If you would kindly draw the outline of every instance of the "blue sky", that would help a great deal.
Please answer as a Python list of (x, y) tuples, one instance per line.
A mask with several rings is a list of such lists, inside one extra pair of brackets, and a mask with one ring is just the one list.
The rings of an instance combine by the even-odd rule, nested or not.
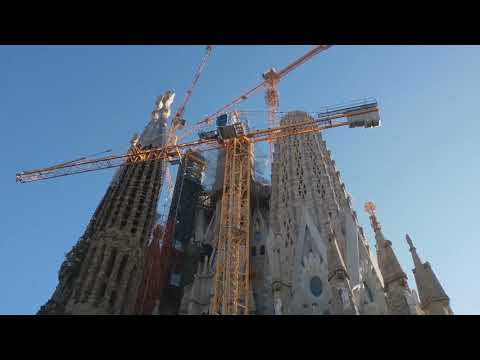
[[(480, 314), (477, 300), (480, 296), (478, 257), (480, 249), (477, 214), (480, 201), (479, 119), (478, 110), (480, 75), (480, 46), (335, 46), (288, 75), (280, 84), (280, 110), (317, 111), (326, 106), (369, 97), (378, 99), (383, 126), (375, 129), (331, 129), (324, 134), (372, 247), (374, 239), (362, 204), (367, 200), (375, 201), (385, 236), (390, 239), (413, 288), (412, 262), (404, 234), (410, 234), (422, 259), (429, 261), (450, 297), (453, 310), (458, 314)], [(65, 254), (79, 238), (105, 191), (114, 172), (109, 170), (26, 184), (15, 184), (15, 172), (41, 167), (109, 149), (120, 151), (126, 148), (133, 133), (141, 131), (147, 122), (156, 97), (169, 88), (177, 92), (174, 110), (183, 96), (204, 51), (204, 46), (0, 46), (0, 116), (3, 133), (2, 169), (0, 173), (2, 234), (0, 238), (0, 282), (3, 291), (0, 300), (0, 314), (34, 314), (48, 299), (57, 285), (57, 272)], [(186, 121), (195, 122), (257, 83), (262, 73), (272, 66), (280, 68), (308, 50), (310, 46), (217, 46), (185, 113)], [(264, 109), (264, 98), (261, 92), (240, 106), (244, 110)], [(263, 127), (266, 122), (262, 115), (255, 115), (250, 120), (255, 127)]]

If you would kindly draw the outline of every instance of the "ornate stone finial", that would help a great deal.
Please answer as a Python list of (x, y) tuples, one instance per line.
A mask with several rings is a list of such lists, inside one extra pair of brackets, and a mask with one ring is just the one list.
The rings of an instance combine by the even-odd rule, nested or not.
[(423, 310), (425, 310), (428, 315), (442, 315), (453, 314), (449, 304), (449, 299), (439, 281), (428, 262), (423, 263), (418, 255), (411, 239), (407, 233), (406, 235), (406, 239), (410, 247), (410, 251), (412, 255), (415, 267), (413, 270), (414, 275)]
[(409, 243), (410, 250), (415, 249), (415, 248), (411, 239), (408, 234), (406, 234), (406, 238), (408, 245)]
[(370, 217), (371, 225), (376, 234), (378, 232), (381, 230), (380, 224), (377, 219), (376, 216), (376, 207), (374, 203), (369, 201), (367, 201), (364, 206), (365, 211), (368, 213)]
[(375, 216), (376, 207), (374, 203), (369, 201), (367, 201), (364, 206), (365, 211), (371, 216)]
[(173, 91), (169, 90), (167, 90), (163, 96), (163, 109), (170, 111), (171, 106), (174, 100), (175, 94)]
[(140, 141), (140, 135), (139, 137), (138, 133), (134, 133), (134, 134), (130, 142), (132, 143), (130, 144), (134, 147), (138, 145)]
[(162, 96), (157, 97), (155, 104), (155, 109), (152, 113), (152, 120), (157, 121), (161, 120), (166, 121), (170, 115), (171, 111), (171, 106), (173, 102), (175, 95), (174, 91), (169, 90)]
[(416, 268), (423, 266), (420, 258), (416, 251), (416, 249), (414, 245), (413, 246), (413, 242), (411, 239), (408, 234), (406, 234), (406, 238), (407, 242), (409, 245), (410, 249), (409, 249), (412, 255), (413, 260)]

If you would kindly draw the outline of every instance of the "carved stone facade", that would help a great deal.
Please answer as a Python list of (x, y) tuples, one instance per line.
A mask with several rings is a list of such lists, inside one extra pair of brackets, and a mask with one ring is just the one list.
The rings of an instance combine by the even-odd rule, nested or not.
[[(127, 163), (118, 170), (105, 195), (92, 218), (84, 235), (62, 265), (59, 275), (59, 284), (51, 299), (40, 310), (38, 314), (133, 314), (146, 260), (147, 241), (155, 219), (156, 209), (163, 173), (164, 161), (149, 161), (136, 164)], [(164, 96), (158, 98), (149, 123), (141, 137), (135, 136), (131, 146), (146, 148), (163, 144), (165, 140), (166, 119), (169, 113), (174, 94), (168, 91)]]
[[(355, 213), (351, 208), (351, 201), (328, 150), (320, 135), (304, 135), (277, 140), (275, 147), (274, 160), (272, 166), (272, 186), (252, 182), (251, 254), (252, 314), (387, 314), (387, 308), (380, 275), (375, 261), (371, 254), (362, 229), (358, 224)], [(200, 266), (192, 285), (185, 287), (180, 314), (197, 314), (208, 313), (212, 291), (214, 266), (212, 258), (207, 258)], [(216, 178), (218, 183), (213, 187), (214, 208), (212, 216), (199, 222), (204, 226), (196, 230), (202, 237), (202, 241), (214, 247), (218, 233), (221, 190), (218, 180), (223, 178), (222, 155), (220, 152)], [(307, 115), (301, 111), (289, 114), (282, 119), (282, 124), (306, 121)]]
[[(271, 232), (267, 247), (272, 276), (272, 290), (282, 314), (330, 314), (339, 312), (339, 308), (335, 304), (339, 286), (347, 293), (341, 297), (345, 303), (347, 298), (357, 301), (359, 312), (378, 314), (387, 312), (380, 278), (361, 228), (351, 207), (351, 201), (324, 141), (320, 134), (306, 134), (276, 140), (272, 171), (272, 187), (271, 208), (276, 210), (270, 214)], [(332, 259), (333, 255), (341, 259), (349, 285), (341, 285), (331, 277), (329, 282), (329, 264), (337, 259)], [(305, 112), (289, 112), (280, 122), (285, 125), (313, 120)], [(339, 253), (329, 251), (331, 232), (335, 233), (335, 247)], [(356, 312), (352, 303), (352, 307), (346, 312)]]
[[(310, 134), (278, 139), (275, 144), (271, 187), (252, 182), (251, 278), (253, 307), (251, 314), (304, 315), (326, 315), (331, 314), (354, 315), (416, 315), (453, 314), (449, 304), (449, 299), (428, 263), (421, 263), (412, 244), (411, 249), (415, 265), (414, 273), (420, 295), (421, 302), (415, 292), (409, 288), (406, 275), (402, 269), (394, 252), (390, 241), (385, 239), (377, 220), (371, 218), (376, 240), (376, 254), (372, 254), (363, 229), (359, 224), (348, 193), (328, 149), (320, 134)], [(185, 288), (180, 314), (209, 314), (214, 268), (214, 259), (207, 257), (200, 266), (192, 284)], [(218, 232), (219, 204), (221, 187), (218, 182), (223, 178), (222, 168), (217, 166), (217, 184), (214, 188), (213, 198), (217, 199), (212, 216), (201, 220), (202, 226), (196, 229), (197, 233), (206, 235), (201, 240), (215, 247)], [(282, 124), (289, 124), (311, 120), (305, 112), (294, 112), (286, 115), (282, 120)]]

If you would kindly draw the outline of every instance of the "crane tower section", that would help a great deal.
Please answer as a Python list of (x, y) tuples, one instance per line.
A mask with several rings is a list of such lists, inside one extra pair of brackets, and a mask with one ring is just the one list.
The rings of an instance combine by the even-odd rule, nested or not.
[(226, 148), (225, 165), (219, 237), (216, 249), (216, 271), (214, 281), (214, 295), (211, 314), (248, 315), (250, 291), (249, 283), (250, 263), (249, 253), (250, 245), (250, 188), (253, 154), (253, 146), (251, 141), (243, 135), (226, 140)]
[[(360, 261), (369, 261), (360, 251), (359, 244), (361, 236), (355, 213), (351, 207), (351, 201), (324, 140), (320, 134), (312, 132), (278, 139), (275, 143), (275, 149), (272, 167), (272, 192), (270, 208), (277, 211), (269, 213), (272, 235), (267, 244), (272, 276), (272, 286), (277, 314), (327, 314), (333, 311), (330, 301), (338, 293), (331, 288), (332, 278), (328, 275), (335, 265), (342, 264), (350, 279), (344, 294), (351, 293), (351, 287), (358, 285), (361, 278), (366, 278), (367, 274), (359, 274)], [(375, 101), (362, 104), (356, 104), (334, 108), (316, 115), (321, 123), (327, 124), (336, 116), (341, 114), (348, 119), (349, 127), (370, 127), (379, 125), (378, 111), (365, 112), (369, 109), (376, 109)], [(286, 114), (281, 120), (281, 127), (292, 126), (306, 122), (314, 122), (315, 118), (304, 112), (297, 111)], [(373, 287), (380, 293), (380, 286)]]

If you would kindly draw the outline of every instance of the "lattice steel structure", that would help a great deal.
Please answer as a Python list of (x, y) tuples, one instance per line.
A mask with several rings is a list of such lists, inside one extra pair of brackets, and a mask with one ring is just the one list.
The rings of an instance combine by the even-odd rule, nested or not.
[(225, 314), (234, 315), (249, 314), (249, 275), (250, 265), (249, 260), (250, 238), (250, 188), (253, 153), (253, 144), (247, 137), (243, 136), (228, 140), (226, 149), (223, 191), (221, 214), (220, 229), (216, 253), (216, 272), (214, 282), (214, 295), (211, 312), (213, 314)]

